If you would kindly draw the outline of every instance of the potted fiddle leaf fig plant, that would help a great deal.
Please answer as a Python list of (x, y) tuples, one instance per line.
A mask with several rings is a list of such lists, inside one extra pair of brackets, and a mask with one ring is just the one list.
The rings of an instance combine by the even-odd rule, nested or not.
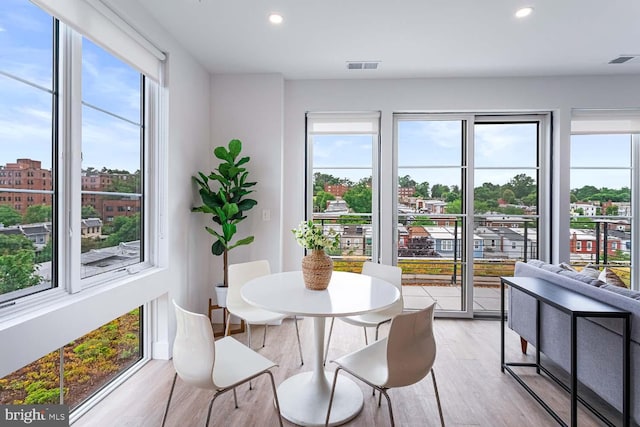
[[(199, 212), (211, 215), (213, 221), (216, 225), (215, 229), (208, 226), (204, 228), (215, 238), (211, 248), (212, 254), (217, 256), (222, 255), (224, 273), (223, 286), (225, 291), (228, 286), (228, 252), (236, 247), (254, 242), (254, 236), (250, 236), (234, 241), (237, 230), (237, 224), (246, 219), (245, 212), (257, 205), (257, 201), (247, 197), (254, 190), (249, 190), (257, 183), (247, 181), (249, 173), (244, 166), (250, 161), (250, 157), (239, 157), (242, 149), (242, 144), (240, 140), (234, 139), (229, 142), (228, 147), (220, 146), (215, 148), (213, 153), (220, 162), (216, 169), (207, 175), (199, 171), (197, 176), (193, 176), (193, 180), (198, 184), (202, 205), (193, 207), (191, 212)], [(222, 302), (218, 299), (220, 307)]]

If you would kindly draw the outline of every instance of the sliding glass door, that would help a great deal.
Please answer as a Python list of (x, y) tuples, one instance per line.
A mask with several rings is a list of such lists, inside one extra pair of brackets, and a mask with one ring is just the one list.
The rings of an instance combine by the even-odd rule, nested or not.
[(474, 312), (496, 314), (499, 309), (499, 277), (511, 275), (516, 261), (539, 257), (539, 212), (541, 159), (546, 149), (546, 116), (499, 116), (403, 114), (394, 116), (397, 157), (397, 211), (396, 231), (397, 245), (396, 262), (403, 270), (403, 291), (407, 308), (421, 308), (434, 301), (440, 313), (455, 316), (472, 316)]
[[(499, 277), (513, 275), (515, 262), (541, 257), (541, 228), (549, 226), (540, 222), (544, 189), (549, 183), (541, 165), (548, 164), (548, 115), (398, 114), (393, 115), (393, 137), (383, 135), (379, 130), (380, 116), (376, 113), (307, 113), (307, 216), (328, 231), (332, 229), (340, 234), (341, 247), (331, 254), (336, 270), (360, 272), (365, 260), (383, 261), (396, 264), (403, 269), (403, 295), (406, 309), (419, 309), (435, 302), (438, 315), (470, 317), (475, 313), (497, 315), (500, 307)], [(391, 200), (393, 206), (381, 206), (380, 200)], [(381, 156), (380, 151), (393, 152), (393, 156)], [(380, 176), (392, 177), (383, 181)]]

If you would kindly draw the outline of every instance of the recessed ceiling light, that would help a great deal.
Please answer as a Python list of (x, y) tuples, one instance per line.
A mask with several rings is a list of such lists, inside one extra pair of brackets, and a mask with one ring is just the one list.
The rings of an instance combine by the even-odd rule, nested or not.
[(515, 14), (516, 17), (519, 18), (523, 18), (529, 16), (533, 11), (533, 7), (524, 7), (522, 8), (517, 10)]
[(282, 23), (283, 21), (283, 16), (277, 13), (271, 13), (268, 18), (271, 23), (277, 25)]

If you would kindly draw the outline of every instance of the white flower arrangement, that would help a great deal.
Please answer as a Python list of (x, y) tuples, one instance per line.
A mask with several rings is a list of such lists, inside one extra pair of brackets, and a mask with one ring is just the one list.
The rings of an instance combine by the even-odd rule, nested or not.
[(297, 228), (292, 230), (295, 236), (297, 243), (303, 247), (309, 249), (314, 250), (337, 249), (339, 246), (340, 240), (340, 236), (334, 229), (330, 229), (329, 234), (324, 234), (322, 227), (314, 225), (313, 221), (302, 221)]

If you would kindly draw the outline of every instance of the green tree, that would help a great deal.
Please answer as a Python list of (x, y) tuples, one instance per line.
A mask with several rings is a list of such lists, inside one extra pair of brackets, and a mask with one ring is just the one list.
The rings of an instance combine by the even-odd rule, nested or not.
[(494, 211), (498, 208), (498, 205), (496, 201), (486, 201), (476, 200), (474, 203), (474, 212), (477, 214), (485, 214)]
[(453, 201), (446, 204), (445, 210), (447, 214), (458, 214), (462, 213), (462, 207), (460, 198)]
[(587, 186), (584, 186), (579, 189), (574, 189), (577, 200), (582, 201), (587, 201), (592, 200), (592, 197), (600, 191), (595, 187), (590, 185), (589, 185), (585, 185)]
[(535, 191), (521, 199), (522, 203), (526, 205), (527, 206), (536, 206), (538, 201), (537, 196), (537, 192)]
[(398, 185), (402, 188), (415, 188), (417, 185), (416, 181), (412, 179), (409, 175), (406, 175), (398, 178)]
[(140, 187), (141, 183), (140, 176), (140, 171), (136, 171), (133, 175), (126, 171), (111, 170), (113, 171), (108, 172), (114, 174), (111, 178), (111, 184), (107, 187), (107, 191), (111, 192), (126, 193), (140, 193)]
[(619, 210), (618, 206), (614, 205), (613, 205), (606, 207), (606, 215), (608, 215), (613, 216), (618, 215)]
[(508, 215), (519, 215), (524, 214), (524, 209), (513, 206), (507, 206), (505, 207), (498, 207), (496, 210), (501, 213)]
[(318, 191), (314, 197), (314, 210), (318, 212), (323, 212), (326, 208), (329, 200), (335, 200), (335, 197), (330, 193), (323, 191)]
[(515, 196), (514, 192), (510, 189), (508, 189), (508, 188), (504, 190), (502, 194), (502, 199), (508, 204), (510, 204), (514, 202)]
[(33, 243), (27, 238), (23, 234), (14, 235), (10, 235), (0, 234), (0, 255), (9, 255), (14, 254), (22, 250), (27, 250), (34, 251), (35, 249)]
[(514, 177), (510, 181), (507, 185), (512, 189), (517, 199), (521, 199), (528, 195), (536, 189), (536, 185), (535, 180), (531, 177), (523, 173), (524, 174), (519, 174)]
[(438, 199), (441, 198), (444, 193), (450, 192), (450, 188), (448, 186), (441, 184), (434, 184), (431, 189), (431, 196)]
[(49, 239), (45, 245), (40, 251), (36, 252), (36, 262), (39, 263), (47, 262), (52, 260), (53, 248), (53, 243), (52, 239)]
[(81, 209), (81, 216), (83, 219), (92, 218), (99, 218), (100, 214), (99, 213), (93, 206), (89, 205), (83, 205)]
[(430, 187), (429, 183), (426, 181), (415, 186), (415, 194), (422, 198), (427, 199), (430, 197)]
[(47, 205), (35, 205), (28, 207), (24, 216), (23, 221), (24, 224), (30, 224), (44, 222), (48, 222), (52, 220), (52, 210), (51, 206)]
[(442, 194), (442, 198), (443, 198), (445, 202), (452, 202), (458, 199), (460, 199), (460, 195), (458, 193), (454, 192), (447, 192)]
[(497, 200), (500, 196), (500, 186), (490, 183), (483, 183), (482, 185), (474, 189), (474, 197), (476, 201), (482, 201), (487, 202), (491, 201), (496, 202), (497, 207)]
[(17, 211), (8, 205), (0, 205), (0, 224), (3, 224), (5, 226), (10, 226), (20, 224), (22, 220), (22, 215)]
[(118, 216), (114, 218), (111, 227), (111, 232), (106, 240), (106, 246), (115, 246), (123, 242), (128, 242), (140, 240), (140, 218), (138, 213), (130, 217), (124, 216)]
[(571, 191), (570, 198), (570, 203), (576, 203), (578, 200), (576, 195), (572, 192)]
[(343, 198), (352, 210), (357, 213), (371, 213), (372, 207), (372, 190), (365, 183), (361, 182), (343, 194)]
[(33, 250), (20, 250), (13, 254), (0, 255), (0, 295), (17, 290), (26, 288), (37, 285), (41, 282), (41, 278), (37, 273), (37, 266), (35, 263), (35, 254)]

